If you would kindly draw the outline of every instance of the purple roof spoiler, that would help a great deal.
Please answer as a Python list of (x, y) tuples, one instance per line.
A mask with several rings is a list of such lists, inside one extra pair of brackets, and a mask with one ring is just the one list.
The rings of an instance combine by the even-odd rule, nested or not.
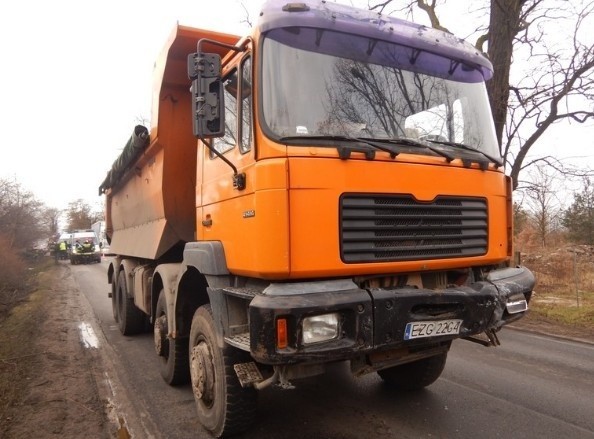
[[(402, 62), (405, 56), (410, 65), (416, 64), (410, 69), (464, 82), (474, 82), (491, 79), (493, 66), (486, 57), (470, 44), (452, 34), (375, 12), (322, 0), (307, 0), (293, 3), (289, 0), (269, 0), (263, 5), (258, 24), (260, 31), (281, 42), (302, 49), (319, 51), (342, 55), (348, 57), (356, 50), (356, 46), (362, 46), (361, 40), (365, 39), (367, 47), (360, 47), (358, 58), (362, 59), (372, 45), (371, 41), (395, 43), (401, 47), (397, 56)], [(367, 58), (371, 62), (385, 63), (389, 60), (384, 56), (375, 54)], [(327, 50), (319, 50), (321, 38)], [(299, 28), (300, 32), (290, 32), (291, 28)], [(353, 34), (363, 38), (352, 38)], [(393, 53), (389, 59), (395, 59)], [(344, 51), (349, 48), (349, 55)], [(335, 32), (323, 32), (327, 30)]]

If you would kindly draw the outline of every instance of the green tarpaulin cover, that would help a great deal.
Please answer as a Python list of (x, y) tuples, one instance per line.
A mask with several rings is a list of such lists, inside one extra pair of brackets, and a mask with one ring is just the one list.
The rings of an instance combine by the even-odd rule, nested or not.
[(149, 144), (150, 141), (149, 136), (148, 129), (141, 125), (136, 125), (132, 134), (119, 157), (114, 162), (105, 179), (99, 187), (99, 195), (103, 194), (110, 188), (116, 185), (128, 169), (133, 165)]

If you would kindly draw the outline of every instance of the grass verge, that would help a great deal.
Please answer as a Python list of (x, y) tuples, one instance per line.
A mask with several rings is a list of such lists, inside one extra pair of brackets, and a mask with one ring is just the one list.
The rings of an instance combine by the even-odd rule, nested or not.
[(10, 421), (16, 407), (20, 404), (25, 395), (30, 381), (36, 374), (36, 369), (39, 365), (39, 356), (43, 352), (34, 352), (35, 341), (38, 335), (45, 316), (44, 309), (44, 298), (48, 293), (51, 277), (52, 262), (43, 261), (29, 273), (36, 279), (34, 283), (42, 288), (29, 290), (28, 298), (20, 301), (0, 320), (0, 437), (2, 437), (6, 427)]
[(580, 293), (579, 300), (577, 298), (567, 294), (553, 293), (535, 297), (530, 306), (531, 312), (550, 320), (566, 325), (584, 328), (594, 330), (594, 293), (591, 292), (587, 293)]
[(560, 324), (569, 327), (584, 329), (590, 332), (594, 332), (594, 246), (576, 245), (568, 245), (548, 250), (542, 250), (524, 255), (524, 263), (534, 274), (536, 278), (536, 286), (530, 305), (530, 312), (536, 318)]

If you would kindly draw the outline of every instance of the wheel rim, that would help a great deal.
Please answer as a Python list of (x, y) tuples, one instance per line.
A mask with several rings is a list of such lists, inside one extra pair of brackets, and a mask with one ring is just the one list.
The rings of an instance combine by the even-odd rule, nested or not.
[(196, 399), (201, 400), (204, 404), (208, 406), (212, 405), (214, 398), (214, 382), (215, 378), (213, 361), (211, 353), (207, 343), (201, 340), (197, 345), (192, 348), (190, 362), (190, 367), (192, 387)]
[(167, 336), (168, 326), (167, 319), (166, 315), (161, 315), (155, 320), (154, 329), (154, 344), (157, 355), (163, 357), (167, 357), (168, 345), (168, 341)]

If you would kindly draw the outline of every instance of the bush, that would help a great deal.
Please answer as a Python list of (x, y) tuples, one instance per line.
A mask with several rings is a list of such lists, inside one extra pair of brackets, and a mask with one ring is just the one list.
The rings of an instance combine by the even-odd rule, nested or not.
[(5, 236), (0, 235), (0, 264), (0, 292), (17, 290), (25, 288), (26, 284), (26, 267), (24, 262), (15, 249), (10, 248), (9, 241)]

